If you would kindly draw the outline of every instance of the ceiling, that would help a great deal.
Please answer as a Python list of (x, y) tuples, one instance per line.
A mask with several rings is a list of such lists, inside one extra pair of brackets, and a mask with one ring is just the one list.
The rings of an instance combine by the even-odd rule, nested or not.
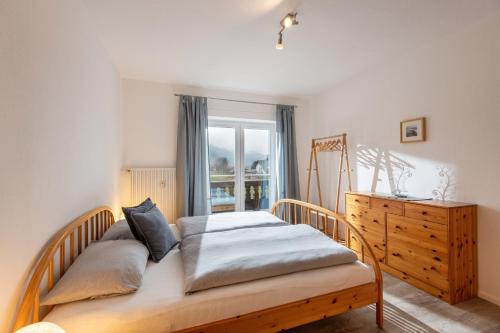
[[(318, 93), (382, 61), (396, 56), (435, 37), (447, 34), (482, 17), (500, 3), (496, 0), (288, 0), (84, 0), (104, 46), (123, 77), (193, 86), (286, 96), (298, 96)], [(281, 51), (275, 49), (280, 20), (288, 11), (298, 10), (299, 24), (284, 32), (285, 49)]]

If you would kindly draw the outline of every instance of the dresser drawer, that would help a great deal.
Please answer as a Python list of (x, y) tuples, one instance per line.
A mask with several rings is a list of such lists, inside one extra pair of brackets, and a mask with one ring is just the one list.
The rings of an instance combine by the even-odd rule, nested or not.
[[(360, 232), (368, 243), (373, 251), (376, 258), (379, 262), (385, 262), (385, 257), (386, 253), (384, 240), (382, 238), (374, 237), (367, 236), (367, 235)], [(362, 253), (362, 243), (358, 236), (351, 232), (349, 234), (349, 247), (353, 250), (359, 253)], [(370, 257), (369, 253), (365, 248), (365, 257)]]
[(366, 208), (369, 208), (370, 202), (370, 198), (366, 196), (357, 195), (353, 194), (346, 194), (346, 204), (349, 205), (354, 205)]
[(398, 253), (402, 253), (413, 256), (415, 261), (419, 261), (431, 265), (443, 265), (447, 267), (449, 264), (448, 251), (444, 249), (438, 248), (433, 249), (426, 246), (420, 246), (416, 244), (407, 242), (396, 238), (391, 238), (388, 247), (392, 251), (387, 253), (390, 255), (394, 252)]
[(380, 233), (385, 235), (385, 214), (382, 212), (374, 212), (373, 210), (359, 207), (351, 205), (346, 206), (346, 220), (358, 228), (362, 227), (372, 231)]
[(389, 266), (424, 282), (441, 289), (441, 290), (448, 291), (448, 265), (445, 263), (434, 261), (435, 262), (429, 261), (415, 254), (414, 249), (410, 246), (397, 247), (389, 243), (388, 246), (388, 255), (387, 262)]
[(412, 218), (428, 221), (444, 224), (447, 224), (448, 220), (448, 213), (447, 209), (430, 206), (417, 204), (405, 203), (405, 216)]
[(403, 202), (398, 201), (394, 200), (390, 200), (377, 198), (371, 198), (371, 208), (374, 210), (378, 211), (385, 212), (397, 215), (403, 215)]
[(392, 239), (397, 239), (409, 243), (415, 244), (432, 250), (436, 250), (448, 251), (447, 236), (447, 226), (442, 224), (414, 219), (405, 217), (388, 214), (387, 217), (387, 237), (389, 242)]

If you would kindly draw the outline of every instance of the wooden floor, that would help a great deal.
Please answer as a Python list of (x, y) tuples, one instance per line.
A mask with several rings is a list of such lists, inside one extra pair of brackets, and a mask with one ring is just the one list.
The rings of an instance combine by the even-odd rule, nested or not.
[(355, 310), (345, 314), (287, 331), (289, 333), (307, 333), (311, 332), (324, 333), (349, 333), (353, 332), (360, 333), (384, 332), (395, 333), (405, 332), (418, 333), (434, 333), (438, 332), (449, 333), (500, 333), (500, 307), (486, 301), (477, 298), (452, 306), (418, 289), (387, 274), (384, 274), (384, 297), (386, 302), (385, 311), (385, 330), (378, 329), (375, 323), (375, 312), (374, 307)]

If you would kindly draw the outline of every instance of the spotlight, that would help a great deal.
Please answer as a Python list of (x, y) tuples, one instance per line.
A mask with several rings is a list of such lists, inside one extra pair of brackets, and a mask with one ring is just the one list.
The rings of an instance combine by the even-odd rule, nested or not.
[(284, 46), (283, 43), (282, 34), (280, 31), (278, 41), (276, 45), (276, 49), (279, 50), (283, 50)]
[(284, 49), (283, 40), (283, 31), (288, 28), (294, 25), (298, 25), (297, 16), (297, 12), (293, 13), (289, 13), (284, 17), (282, 18), (280, 22), (281, 28), (279, 32), (279, 35), (278, 40), (275, 46), (277, 50), (282, 50)]
[(283, 28), (288, 28), (292, 26), (292, 25), (296, 25), (298, 24), (297, 17), (297, 13), (288, 13), (280, 22), (281, 26), (285, 27)]

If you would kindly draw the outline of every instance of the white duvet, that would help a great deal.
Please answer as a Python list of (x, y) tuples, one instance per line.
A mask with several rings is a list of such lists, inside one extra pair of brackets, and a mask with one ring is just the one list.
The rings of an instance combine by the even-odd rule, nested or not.
[(205, 233), (225, 231), (245, 228), (258, 227), (279, 226), (288, 225), (287, 223), (266, 211), (250, 211), (246, 212), (238, 212), (222, 213), (204, 216), (182, 217), (175, 222), (180, 233), (181, 239), (190, 236)]
[(191, 292), (238, 283), (297, 272), (326, 267), (351, 263), (357, 260), (357, 255), (350, 249), (334, 241), (315, 228), (305, 224), (279, 226), (277, 227), (263, 227), (243, 228), (218, 232), (204, 233), (186, 237), (182, 240), (181, 248), (185, 277), (185, 292)]

